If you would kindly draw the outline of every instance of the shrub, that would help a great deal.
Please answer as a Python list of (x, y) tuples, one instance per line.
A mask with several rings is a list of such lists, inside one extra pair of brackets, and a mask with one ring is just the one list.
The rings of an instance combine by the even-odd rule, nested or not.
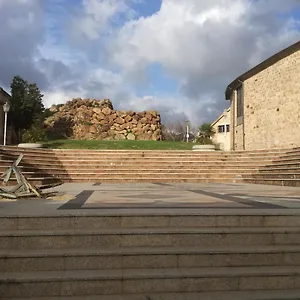
[(47, 140), (46, 132), (45, 130), (40, 124), (34, 123), (31, 127), (23, 132), (22, 137), (22, 141), (26, 143), (33, 143)]
[(195, 142), (198, 144), (202, 145), (213, 144), (212, 140), (208, 137), (202, 136), (198, 136), (195, 138)]

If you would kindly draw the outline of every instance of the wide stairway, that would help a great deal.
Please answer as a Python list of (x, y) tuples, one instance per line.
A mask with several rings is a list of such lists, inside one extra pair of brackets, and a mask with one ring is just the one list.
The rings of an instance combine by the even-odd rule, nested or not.
[(244, 176), (244, 182), (259, 184), (268, 184), (286, 186), (300, 186), (300, 148), (295, 148), (297, 149), (289, 150), (279, 155), (272, 162), (267, 164), (259, 169), (255, 174), (252, 174), (246, 178)]
[(300, 299), (300, 220), (299, 215), (252, 214), (248, 212), (239, 215), (228, 212), (224, 214), (195, 213), (191, 214), (132, 214), (81, 216), (69, 215), (63, 216), (1, 217), (0, 244), (0, 299), (12, 299), (53, 300), (57, 299), (82, 300), (100, 299), (107, 300), (195, 300), (280, 299)]
[(289, 150), (285, 149), (250, 151), (221, 152), (163, 151), (155, 151), (97, 150), (32, 150), (13, 147), (0, 147), (0, 173), (4, 172), (7, 168), (20, 154), (25, 154), (20, 166), (24, 175), (33, 183), (42, 184), (59, 180), (63, 182), (221, 182), (236, 183), (240, 182), (276, 184), (285, 185), (300, 185), (300, 149)]

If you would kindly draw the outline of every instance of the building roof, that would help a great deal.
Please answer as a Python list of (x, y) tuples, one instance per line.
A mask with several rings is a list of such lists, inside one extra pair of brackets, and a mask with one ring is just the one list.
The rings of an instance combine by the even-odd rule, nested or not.
[[(223, 118), (224, 114), (224, 112), (210, 125), (213, 126)], [(230, 112), (230, 108), (229, 109), (228, 107), (227, 112)]]
[[(10, 99), (11, 97), (12, 96), (8, 94), (4, 89), (0, 87), (0, 93), (6, 97), (6, 98)], [(6, 101), (1, 100), (1, 97), (0, 99), (0, 104), (4, 104)]]
[(277, 62), (296, 52), (300, 50), (300, 41), (298, 41), (298, 42), (290, 46), (270, 57), (264, 61), (248, 71), (241, 75), (232, 82), (227, 86), (225, 94), (226, 100), (229, 100), (231, 96), (233, 90), (237, 89), (237, 88), (241, 83), (257, 74), (271, 66)]

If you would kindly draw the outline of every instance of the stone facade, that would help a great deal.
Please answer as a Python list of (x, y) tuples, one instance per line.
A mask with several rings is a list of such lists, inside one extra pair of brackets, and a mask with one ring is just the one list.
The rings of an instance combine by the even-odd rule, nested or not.
[(64, 138), (69, 138), (81, 140), (162, 140), (161, 121), (159, 113), (155, 111), (149, 111), (139, 112), (114, 110), (112, 103), (109, 99), (101, 100), (77, 98), (67, 102), (65, 105), (53, 106), (49, 109), (55, 114), (45, 121), (46, 130), (50, 136)]
[[(299, 128), (300, 112), (300, 42), (286, 49), (283, 50), (241, 76), (228, 86), (226, 93), (226, 98), (231, 101), (230, 107), (231, 113), (231, 150), (250, 150), (280, 148), (291, 148), (300, 146), (300, 132)], [(243, 111), (242, 116), (240, 110), (241, 106)]]
[(213, 137), (212, 138), (213, 143), (217, 146), (218, 149), (225, 151), (229, 151), (231, 148), (231, 136), (230, 131), (231, 133), (230, 126), (230, 122), (231, 118), (230, 109), (226, 109), (226, 115), (223, 111), (223, 113), (216, 121), (212, 123), (212, 128), (214, 129), (215, 133)]

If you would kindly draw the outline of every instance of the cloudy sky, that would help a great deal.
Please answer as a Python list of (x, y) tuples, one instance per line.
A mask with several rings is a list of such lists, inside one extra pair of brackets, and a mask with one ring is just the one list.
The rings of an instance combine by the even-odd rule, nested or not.
[(296, 0), (0, 0), (0, 86), (8, 90), (13, 76), (18, 75), (31, 82), (36, 82), (44, 94), (45, 106), (65, 102), (73, 97), (110, 98), (116, 109), (135, 110), (156, 109), (160, 112), (164, 123), (190, 119), (197, 126), (206, 121), (213, 121), (229, 103), (225, 101), (224, 93), (226, 86), (239, 75), (276, 52), (299, 40), (300, 34), (300, 2)]

